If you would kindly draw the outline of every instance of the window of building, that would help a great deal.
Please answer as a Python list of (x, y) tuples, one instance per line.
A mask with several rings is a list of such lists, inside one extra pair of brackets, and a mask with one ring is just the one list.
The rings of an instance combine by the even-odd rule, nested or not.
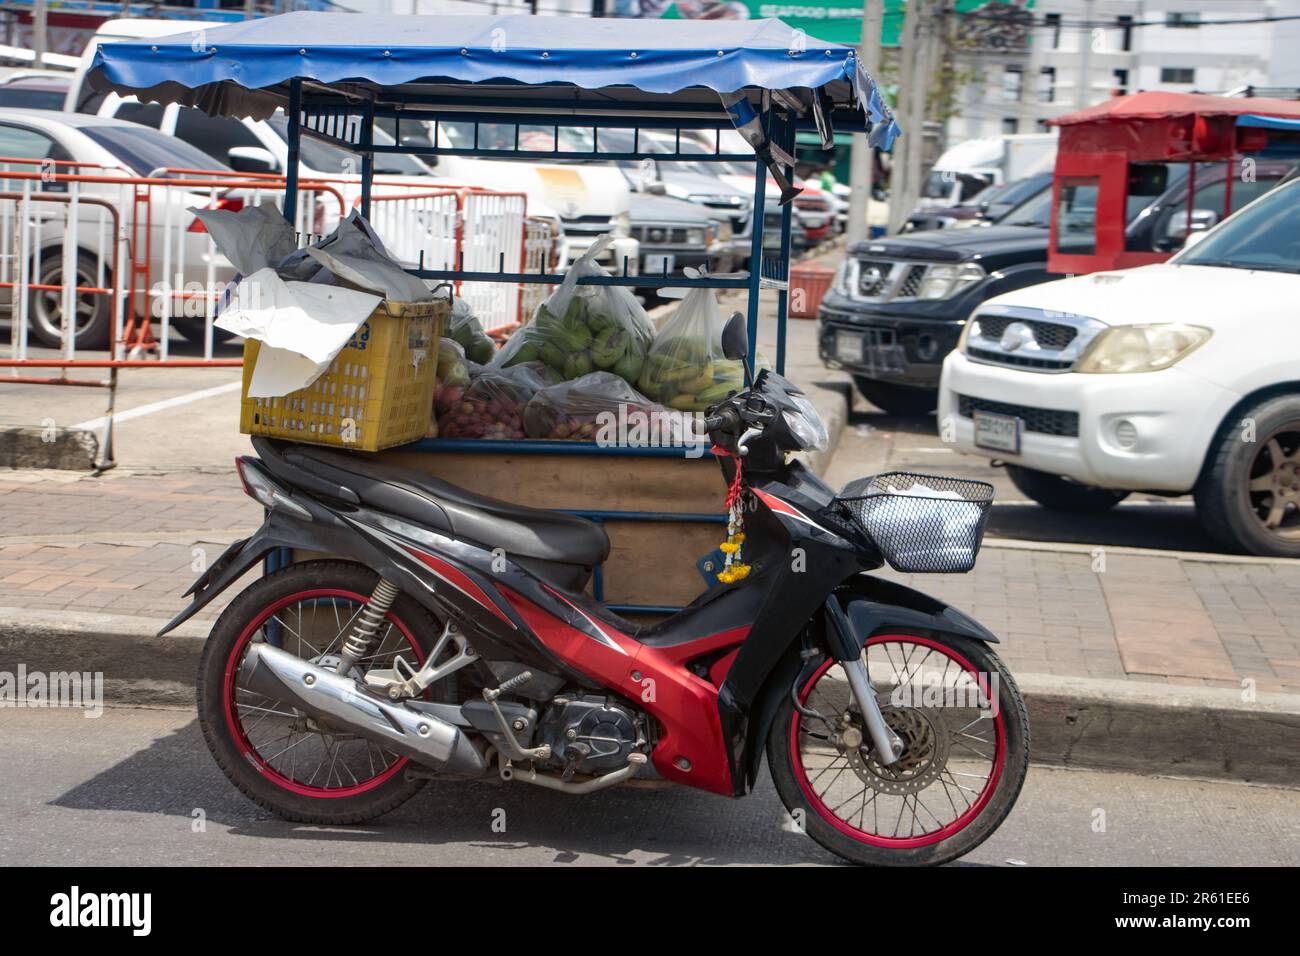
[(1038, 132), (1043, 133), (1051, 132), (1051, 128), (1048, 124), (1048, 120), (1044, 118), (1041, 118), (1036, 121), (1036, 125)]
[(1113, 76), (1114, 90), (1117, 95), (1127, 95), (1129, 82), (1129, 71), (1126, 69), (1114, 69)]
[(1012, 102), (1017, 102), (1021, 100), (1023, 91), (1023, 72), (1020, 66), (1004, 66), (1003, 77), (1003, 99)]
[(1015, 134), (1019, 132), (1019, 120), (1015, 118), (1004, 118), (1002, 121), (1002, 132), (1005, 134)]
[(1124, 51), (1131, 51), (1132, 47), (1133, 27), (1134, 18), (1129, 15), (1117, 16), (1117, 25), (1121, 32), (1121, 49)]
[(1049, 32), (1051, 47), (1053, 49), (1059, 49), (1061, 40), (1062, 19), (1060, 13), (1049, 13), (1044, 15), (1044, 25)]
[(1195, 28), (1200, 26), (1200, 13), (1196, 12), (1176, 12), (1170, 11), (1166, 13), (1166, 27), (1171, 28)]
[(1162, 67), (1160, 74), (1160, 79), (1161, 83), (1170, 84), (1193, 84), (1195, 81), (1195, 72), (1194, 68), (1173, 67)]
[(1038, 83), (1038, 101), (1046, 103), (1054, 102), (1055, 98), (1056, 68), (1052, 67), (1042, 67), (1039, 72)]

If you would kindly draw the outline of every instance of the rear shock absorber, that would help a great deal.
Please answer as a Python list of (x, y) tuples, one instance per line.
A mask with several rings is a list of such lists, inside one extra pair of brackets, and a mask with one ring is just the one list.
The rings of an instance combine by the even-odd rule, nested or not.
[(355, 664), (364, 658), (370, 650), (375, 637), (388, 612), (399, 594), (398, 588), (381, 577), (377, 583), (368, 603), (361, 612), (352, 630), (340, 651), (340, 660), (336, 673), (342, 676), (347, 675)]

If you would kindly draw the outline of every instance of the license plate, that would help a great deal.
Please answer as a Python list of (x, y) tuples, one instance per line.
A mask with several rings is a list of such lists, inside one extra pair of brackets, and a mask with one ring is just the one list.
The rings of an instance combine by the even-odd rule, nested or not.
[(836, 358), (841, 361), (855, 363), (860, 362), (862, 358), (862, 336), (856, 333), (844, 332), (837, 332), (835, 343)]
[(675, 267), (675, 255), (665, 254), (646, 255), (644, 269), (645, 273), (651, 275), (660, 275), (672, 273)]
[(1017, 454), (1020, 452), (1020, 440), (1023, 421), (1016, 417), (975, 410), (972, 415), (974, 427), (974, 444), (978, 447)]

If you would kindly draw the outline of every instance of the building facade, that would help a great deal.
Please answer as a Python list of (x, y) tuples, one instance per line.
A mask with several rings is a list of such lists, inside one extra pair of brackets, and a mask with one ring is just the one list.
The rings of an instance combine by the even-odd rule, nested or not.
[(1045, 130), (1048, 119), (1098, 103), (1111, 95), (1153, 89), (1223, 93), (1247, 87), (1300, 87), (1300, 21), (1262, 22), (1262, 18), (1300, 14), (1300, 0), (1038, 0), (1033, 6), (1033, 25), (1026, 43), (1020, 49), (988, 50), (961, 54), (963, 72), (973, 80), (964, 88), (946, 130), (950, 142), (1005, 133), (1030, 133)]

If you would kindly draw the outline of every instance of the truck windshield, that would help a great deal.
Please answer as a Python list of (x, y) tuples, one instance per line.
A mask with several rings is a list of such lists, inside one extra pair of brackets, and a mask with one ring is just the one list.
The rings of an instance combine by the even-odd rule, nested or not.
[(1300, 179), (1275, 189), (1256, 202), (1228, 219), (1202, 241), (1177, 255), (1172, 261), (1181, 265), (1196, 265), (1295, 273), (1300, 272), (1300, 218), (1295, 215), (1296, 204), (1300, 201)]

